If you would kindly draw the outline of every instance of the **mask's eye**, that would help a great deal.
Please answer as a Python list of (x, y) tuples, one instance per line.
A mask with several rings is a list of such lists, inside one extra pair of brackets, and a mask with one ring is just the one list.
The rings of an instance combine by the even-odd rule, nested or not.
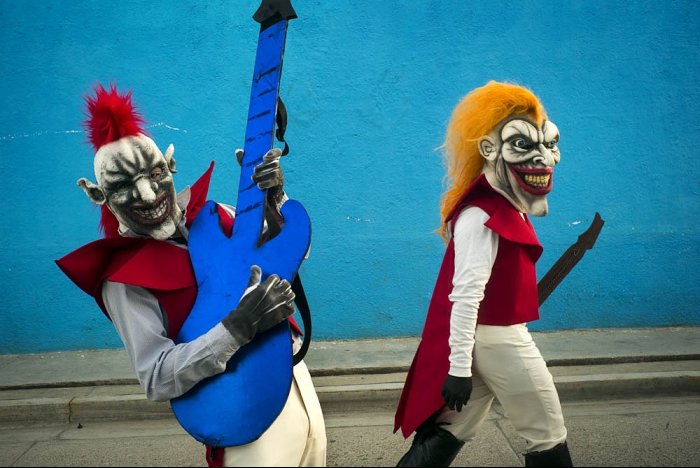
[(111, 192), (116, 193), (121, 192), (129, 188), (129, 182), (125, 180), (120, 180), (122, 181), (117, 181), (109, 183), (106, 187), (107, 190)]
[(520, 138), (514, 138), (514, 139), (510, 141), (511, 145), (520, 150), (528, 150), (532, 148), (532, 143), (528, 140), (524, 138), (518, 137)]
[(162, 168), (158, 167), (155, 168), (151, 170), (150, 176), (151, 180), (158, 181), (161, 177), (163, 172)]
[(545, 146), (549, 149), (554, 149), (557, 147), (558, 141), (559, 140), (555, 140), (545, 143)]

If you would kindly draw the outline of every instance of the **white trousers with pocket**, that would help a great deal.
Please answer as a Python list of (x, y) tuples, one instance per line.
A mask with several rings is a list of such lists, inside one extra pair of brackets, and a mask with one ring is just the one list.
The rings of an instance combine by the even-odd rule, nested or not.
[(498, 399), (508, 419), (517, 431), (526, 441), (526, 452), (532, 452), (550, 449), (566, 440), (567, 435), (558, 394), (551, 375), (525, 324), (508, 326), (497, 326), (477, 325), (473, 355), (473, 389), (467, 405), (459, 412), (445, 408), (437, 419), (437, 423), (447, 423), (443, 427), (461, 440), (467, 442), (471, 441), (488, 414), (494, 397)]
[(224, 465), (228, 467), (242, 466), (253, 467), (321, 467), (326, 465), (326, 448), (327, 444), (324, 419), (319, 401), (307, 367), (303, 361), (293, 367), (293, 380), (288, 399), (281, 413), (269, 428), (255, 441), (245, 445), (226, 448), (224, 452)]

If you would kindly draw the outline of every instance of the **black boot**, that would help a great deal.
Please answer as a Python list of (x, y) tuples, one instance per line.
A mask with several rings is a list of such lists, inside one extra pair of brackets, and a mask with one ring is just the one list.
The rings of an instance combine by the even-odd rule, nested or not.
[(448, 431), (442, 428), (429, 420), (418, 428), (410, 449), (398, 462), (397, 467), (448, 467), (452, 463), (464, 444), (464, 442), (458, 439)]
[(564, 442), (548, 450), (528, 453), (525, 456), (525, 467), (573, 467), (572, 462), (568, 448), (567, 443)]

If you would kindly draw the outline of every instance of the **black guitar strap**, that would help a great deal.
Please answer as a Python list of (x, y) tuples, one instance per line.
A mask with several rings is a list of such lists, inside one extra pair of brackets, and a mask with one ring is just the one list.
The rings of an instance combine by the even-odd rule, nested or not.
[(300, 349), (293, 357), (293, 365), (299, 364), (304, 357), (308, 350), (311, 341), (312, 333), (311, 313), (299, 274), (297, 274), (294, 279), (291, 286), (295, 296), (295, 303), (301, 315), (304, 327), (304, 337), (302, 345)]
[(279, 141), (284, 143), (284, 148), (282, 152), (282, 156), (283, 156), (289, 153), (289, 147), (287, 142), (285, 141), (284, 136), (286, 130), (287, 120), (287, 113), (286, 108), (283, 102), (278, 95), (277, 103), (276, 122), (276, 137)]
[[(312, 332), (311, 313), (302, 283), (298, 273), (294, 279), (291, 286), (295, 296), (295, 303), (301, 315), (304, 327), (304, 338), (300, 349), (293, 357), (293, 365), (296, 365), (303, 360), (309, 348), (312, 336)], [(283, 142), (285, 146), (282, 153), (283, 156), (289, 153), (289, 146), (284, 137), (287, 124), (287, 113), (286, 106), (278, 95), (277, 103), (276, 122), (276, 131), (275, 135), (278, 141)]]

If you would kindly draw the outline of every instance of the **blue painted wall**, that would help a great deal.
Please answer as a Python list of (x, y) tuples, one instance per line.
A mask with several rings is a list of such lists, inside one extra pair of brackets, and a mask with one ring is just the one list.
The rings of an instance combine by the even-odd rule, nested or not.
[[(541, 275), (587, 226), (597, 210), (607, 222), (597, 244), (542, 308), (542, 319), (530, 328), (540, 330), (603, 327), (635, 327), (700, 324), (700, 294), (697, 214), (700, 186), (696, 144), (700, 139), (700, 2), (625, 1), (594, 2), (414, 0), (403, 6), (368, 0), (295, 0), (299, 18), (290, 24), (282, 89), (290, 114), (288, 133), (293, 152), (284, 162), (288, 193), (305, 204), (313, 220), (313, 251), (301, 271), (315, 315), (315, 336), (320, 339), (418, 335), (444, 248), (436, 233), (443, 169), (438, 151), (450, 112), (465, 93), (491, 79), (513, 81), (533, 88), (562, 132), (562, 156), (550, 199), (551, 215), (534, 221), (545, 250), (539, 265)], [(149, 124), (148, 130), (162, 148), (175, 144), (180, 190), (196, 179), (213, 159), (217, 162), (211, 197), (235, 204), (238, 172), (232, 151), (241, 146), (258, 29), (250, 18), (258, 1), (171, 2), (122, 0), (107, 7), (101, 2), (27, 1), (0, 0), (0, 171), (2, 175), (0, 231), (0, 354), (121, 347), (116, 333), (91, 300), (64, 277), (52, 260), (97, 237), (98, 212), (74, 183), (82, 175), (93, 179), (91, 150), (82, 131), (83, 97), (98, 80), (131, 90)]]

